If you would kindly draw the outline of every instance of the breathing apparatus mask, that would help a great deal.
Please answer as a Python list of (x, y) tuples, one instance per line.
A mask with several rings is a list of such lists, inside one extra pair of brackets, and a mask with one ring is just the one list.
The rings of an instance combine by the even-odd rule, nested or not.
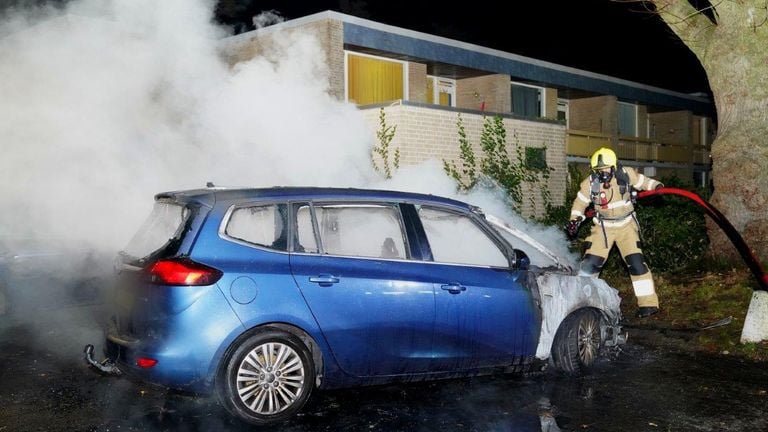
[(598, 181), (602, 183), (604, 188), (607, 189), (610, 187), (610, 183), (614, 175), (614, 167), (604, 167), (606, 168), (597, 169), (595, 172), (597, 176)]

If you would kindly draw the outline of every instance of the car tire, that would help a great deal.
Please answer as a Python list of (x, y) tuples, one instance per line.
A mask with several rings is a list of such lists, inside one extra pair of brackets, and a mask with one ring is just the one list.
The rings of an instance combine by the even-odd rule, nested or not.
[(568, 316), (561, 324), (556, 334), (552, 348), (552, 359), (555, 367), (567, 375), (576, 376), (587, 374), (597, 361), (602, 345), (601, 326), (602, 317), (598, 311), (591, 309), (581, 309)]
[(224, 358), (222, 365), (219, 369), (216, 386), (219, 399), (227, 411), (236, 417), (251, 424), (260, 426), (269, 425), (284, 421), (296, 414), (309, 399), (315, 379), (315, 367), (310, 353), (305, 344), (296, 336), (276, 329), (263, 329), (252, 334), (232, 347)]

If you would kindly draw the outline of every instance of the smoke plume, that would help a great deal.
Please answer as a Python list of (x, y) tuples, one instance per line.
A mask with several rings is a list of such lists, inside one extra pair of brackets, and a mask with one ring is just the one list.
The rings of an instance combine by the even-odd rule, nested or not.
[[(371, 168), (370, 155), (374, 134), (355, 106), (329, 96), (328, 71), (317, 38), (296, 32), (282, 36), (274, 54), (229, 66), (221, 52), (230, 30), (212, 23), (212, 2), (204, 0), (76, 0), (60, 8), (46, 7), (8, 11), (0, 23), (0, 131), (4, 149), (0, 162), (0, 198), (4, 204), (0, 217), (0, 238), (34, 238), (45, 243), (55, 242), (109, 258), (126, 244), (152, 206), (154, 194), (162, 191), (204, 187), (208, 181), (220, 186), (261, 187), (291, 185), (387, 188), (446, 195), (472, 202), (520, 227), (526, 222), (512, 215), (498, 195), (487, 191), (457, 196), (455, 187), (436, 162), (401, 169), (391, 181), (382, 181)], [(560, 232), (530, 226), (525, 229), (573, 261)], [(253, 19), (259, 25), (282, 20), (273, 10)]]

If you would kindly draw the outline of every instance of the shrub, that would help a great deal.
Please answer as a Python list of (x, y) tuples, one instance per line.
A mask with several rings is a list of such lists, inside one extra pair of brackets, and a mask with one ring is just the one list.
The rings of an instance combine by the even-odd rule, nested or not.
[[(375, 172), (382, 172), (387, 179), (391, 179), (393, 170), (398, 170), (400, 161), (400, 148), (395, 148), (393, 155), (393, 160), (390, 165), (390, 145), (396, 133), (397, 125), (388, 125), (386, 121), (386, 116), (383, 106), (379, 114), (379, 128), (376, 133), (378, 144), (374, 145), (372, 149), (371, 161)], [(375, 155), (380, 157), (382, 165), (380, 168), (377, 162)]]
[[(583, 171), (575, 164), (567, 164), (568, 176), (566, 179), (566, 188), (564, 201), (562, 205), (547, 205), (545, 213), (540, 222), (545, 224), (559, 227), (563, 227), (571, 218), (570, 214), (573, 201), (578, 193), (581, 182), (588, 176), (588, 172)], [(581, 230), (582, 233), (581, 238), (586, 234), (587, 230)]]
[[(507, 140), (507, 133), (501, 116), (484, 117), (480, 140), (481, 156), (477, 157), (467, 136), (460, 113), (457, 119), (457, 126), (459, 138), (460, 165), (453, 161), (443, 160), (443, 168), (446, 174), (455, 180), (460, 191), (467, 191), (473, 189), (480, 183), (495, 183), (504, 191), (512, 205), (512, 210), (520, 215), (524, 196), (523, 191), (523, 184), (530, 185), (539, 192), (545, 209), (551, 206), (549, 190), (545, 187), (552, 169), (546, 165), (546, 146), (535, 148), (526, 148), (524, 153), (523, 147), (519, 142), (517, 135), (513, 132), (514, 146), (514, 155), (510, 155)], [(531, 206), (536, 209), (537, 202), (531, 194)]]
[[(638, 201), (636, 206), (638, 219), (640, 224), (643, 243), (643, 251), (649, 266), (659, 271), (674, 271), (694, 265), (703, 259), (708, 248), (709, 242), (705, 222), (706, 215), (699, 206), (686, 198), (668, 195), (645, 198)], [(689, 186), (676, 177), (660, 179), (667, 186), (691, 190)]]
[[(699, 265), (705, 258), (709, 243), (705, 222), (705, 213), (697, 204), (685, 198), (668, 195), (663, 196), (654, 196), (638, 200), (635, 207), (641, 230), (642, 249), (647, 263), (653, 272), (661, 273), (693, 268)], [(605, 264), (604, 273), (624, 272), (624, 264), (616, 249)], [(658, 179), (665, 184), (665, 186), (691, 190), (691, 187), (675, 176)]]

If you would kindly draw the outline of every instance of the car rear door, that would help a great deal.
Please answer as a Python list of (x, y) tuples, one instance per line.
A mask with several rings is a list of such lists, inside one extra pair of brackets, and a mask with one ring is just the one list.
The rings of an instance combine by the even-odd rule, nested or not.
[(502, 240), (483, 224), (478, 215), (449, 208), (426, 205), (415, 207), (416, 211), (404, 213), (417, 214), (421, 226), (420, 233), (426, 238), (433, 259), (423, 264), (425, 274), (429, 274), (435, 288), (436, 312), (433, 348), (435, 355), (432, 369), (439, 370), (471, 369), (478, 367), (510, 365), (533, 356), (537, 345), (540, 326), (539, 316), (530, 291), (524, 285), (525, 271), (510, 269), (507, 248)]
[(341, 369), (354, 376), (397, 375), (430, 371), (432, 355), (432, 337), (435, 315), (433, 281), (424, 275), (419, 264), (409, 260), (410, 253), (399, 206), (387, 203), (352, 203), (326, 202), (312, 204), (294, 204), (294, 248), (290, 260), (292, 272)]

